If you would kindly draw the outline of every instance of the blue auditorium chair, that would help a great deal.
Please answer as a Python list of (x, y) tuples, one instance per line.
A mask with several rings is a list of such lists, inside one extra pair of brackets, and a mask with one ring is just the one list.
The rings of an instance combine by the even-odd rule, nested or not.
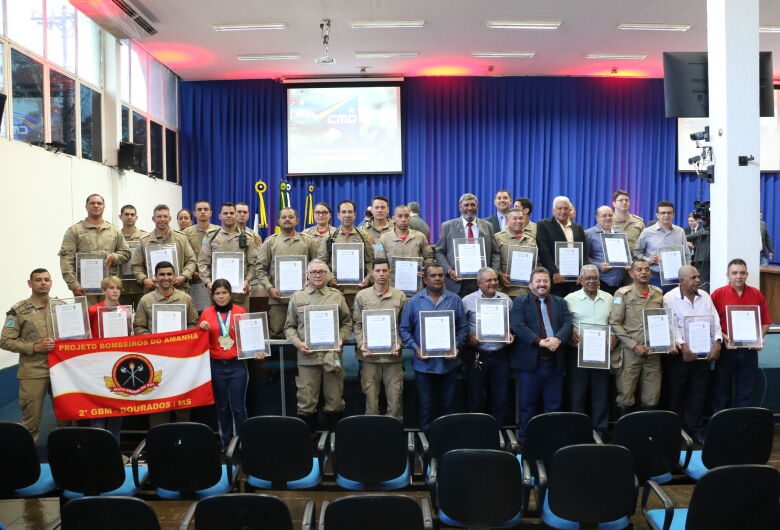
[[(238, 493), (217, 495), (204, 498), (192, 504), (180, 521), (180, 530), (187, 530), (193, 518), (195, 522), (194, 530), (261, 530), (265, 529), (284, 530), (293, 530), (293, 524), (289, 508), (282, 500), (272, 495), (249, 493)], [(312, 528), (312, 521), (314, 510), (314, 501), (307, 501), (305, 505), (302, 524), (300, 528), (304, 530)]]
[(614, 429), (611, 442), (616, 445), (624, 446), (630, 451), (634, 462), (634, 472), (640, 482), (651, 479), (660, 484), (669, 482), (672, 478), (672, 471), (677, 467), (682, 437), (682, 426), (679, 416), (672, 411), (655, 410), (651, 411), (638, 411), (622, 416), (617, 422)]
[(46, 528), (46, 530), (107, 530), (160, 530), (160, 525), (156, 514), (149, 504), (142, 500), (134, 497), (120, 496), (88, 496), (71, 500), (62, 506), (59, 519)]
[(400, 495), (355, 495), (323, 502), (320, 511), (319, 530), (363, 530), (367, 529), (376, 530), (432, 530), (433, 526), (430, 505), (427, 499), (423, 498), (420, 505), (412, 498)]
[(54, 491), (56, 487), (49, 464), (40, 462), (35, 443), (29, 431), (19, 423), (13, 422), (0, 422), (0, 498), (15, 498), (40, 496)]

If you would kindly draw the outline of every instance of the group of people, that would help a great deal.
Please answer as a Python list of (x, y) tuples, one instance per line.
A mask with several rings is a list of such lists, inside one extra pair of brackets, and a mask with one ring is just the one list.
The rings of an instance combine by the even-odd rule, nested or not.
[[(346, 199), (336, 207), (337, 227), (328, 203), (314, 204), (315, 225), (299, 232), (297, 210), (285, 207), (277, 214), (279, 231), (264, 240), (246, 225), (250, 207), (244, 203), (223, 203), (218, 210), (220, 225), (211, 224), (212, 206), (202, 199), (176, 217), (198, 221), (180, 231), (172, 229), (170, 207), (158, 204), (153, 212), (154, 229), (150, 234), (136, 228), (137, 210), (130, 204), (120, 208), (121, 229), (103, 219), (104, 199), (96, 193), (86, 199), (87, 218), (67, 229), (59, 253), (62, 276), (73, 296), (88, 296), (95, 338), (99, 336), (94, 314), (100, 304), (134, 306), (133, 333), (151, 333), (153, 304), (186, 304), (187, 327), (207, 330), (210, 335), (211, 371), (221, 436), (224, 444), (247, 415), (245, 397), (248, 375), (246, 363), (237, 359), (233, 315), (248, 311), (250, 286), (259, 284), (267, 291), (269, 332), (272, 339), (286, 339), (297, 351), (297, 414), (315, 431), (321, 393), (326, 424), (331, 429), (343, 414), (343, 344), (354, 333), (366, 414), (380, 414), (380, 393), (384, 390), (388, 415), (403, 419), (403, 347), (413, 351), (420, 428), (426, 433), (436, 417), (453, 412), (459, 366), (464, 366), (468, 411), (488, 411), (503, 425), (510, 410), (510, 373), (514, 369), (518, 403), (518, 435), (522, 441), (527, 423), (536, 413), (567, 409), (590, 413), (595, 430), (606, 432), (609, 415), (610, 372), (615, 375), (619, 413), (633, 410), (638, 390), (640, 409), (658, 407), (663, 373), (669, 389), (669, 408), (680, 414), (692, 436), (701, 437), (707, 387), (714, 367), (716, 386), (715, 410), (729, 406), (735, 389), (734, 405), (751, 405), (757, 369), (757, 350), (734, 347), (724, 326), (726, 305), (759, 305), (765, 335), (770, 319), (762, 294), (746, 284), (747, 268), (743, 259), (732, 259), (726, 272), (730, 283), (710, 294), (701, 289), (700, 270), (685, 264), (679, 271), (679, 286), (661, 286), (658, 249), (678, 245), (690, 252), (685, 231), (672, 223), (676, 207), (667, 200), (656, 204), (657, 222), (645, 227), (643, 219), (630, 213), (630, 193), (620, 189), (613, 194), (612, 203), (596, 209), (593, 227), (585, 229), (574, 221), (576, 211), (567, 196), (553, 199), (551, 216), (536, 223), (529, 220), (534, 205), (524, 197), (513, 201), (508, 190), (499, 190), (494, 197), (495, 215), (478, 219), (478, 197), (466, 192), (458, 201), (459, 217), (442, 222), (437, 243), (430, 244), (428, 227), (419, 216), (419, 203), (391, 207), (388, 198), (376, 195), (370, 202), (371, 218), (356, 227), (357, 205)], [(20, 353), (19, 371), (22, 423), (37, 437), (44, 397), (50, 390), (47, 353), (55, 347), (48, 307), (52, 281), (49, 272), (38, 268), (30, 274), (31, 295), (7, 312), (0, 348)], [(444, 357), (428, 357), (422, 347), (420, 311), (452, 310), (455, 324), (455, 351)], [(579, 368), (576, 363), (580, 324), (610, 325), (611, 369)], [(309, 305), (337, 305), (339, 346), (331, 351), (313, 351), (307, 339), (304, 312)], [(507, 298), (511, 334), (508, 342), (480, 342), (477, 331), (477, 299)], [(392, 309), (397, 317), (395, 342), (389, 353), (376, 354), (365, 345), (362, 312), (375, 309)], [(673, 316), (675, 341), (666, 356), (649, 353), (641, 313), (648, 308), (668, 308)], [(362, 243), (362, 281), (341, 285), (333, 273), (334, 243)], [(103, 252), (107, 274), (102, 283), (103, 297), (87, 292), (79, 282), (75, 257), (82, 252)], [(285, 256), (306, 256), (306, 281), (302, 289), (285, 297), (275, 277), (274, 259)], [(711, 318), (712, 348), (705, 358), (693, 354), (685, 341), (684, 318), (693, 314)], [(473, 278), (458, 277), (457, 239), (480, 239), (484, 265)], [(212, 253), (237, 252), (244, 255), (243, 285), (234, 285), (212, 274)], [(395, 258), (419, 258), (421, 287), (417, 293), (402, 292), (392, 285)], [(582, 243), (584, 265), (577, 280), (560, 274), (554, 249), (560, 243)], [(526, 285), (510, 280), (508, 269), (514, 247), (535, 247), (538, 258)], [(602, 247), (602, 233), (626, 233), (630, 254), (630, 267), (610, 267)], [(159, 262), (149, 271), (147, 250), (163, 245), (175, 248), (172, 261)], [(206, 288), (213, 304), (199, 313), (188, 290)], [(108, 418), (94, 422), (118, 435), (120, 420)]]

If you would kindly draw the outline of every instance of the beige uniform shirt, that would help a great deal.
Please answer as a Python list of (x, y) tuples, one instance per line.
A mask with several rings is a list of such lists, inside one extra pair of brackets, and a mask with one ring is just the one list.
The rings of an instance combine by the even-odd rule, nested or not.
[(187, 312), (186, 317), (188, 330), (197, 327), (199, 318), (197, 310), (190, 296), (186, 293), (175, 288), (170, 298), (166, 298), (156, 289), (144, 295), (140, 300), (134, 316), (134, 321), (133, 326), (135, 335), (152, 334), (152, 321), (153, 315), (152, 306), (156, 304), (182, 304), (187, 306)]
[[(609, 319), (609, 323), (612, 328), (612, 333), (619, 338), (619, 348), (613, 349), (613, 367), (619, 366), (623, 355), (635, 355), (633, 348), (638, 344), (646, 344), (644, 331), (643, 310), (650, 308), (663, 308), (663, 293), (661, 289), (655, 286), (649, 285), (649, 295), (645, 298), (632, 284), (618, 289), (614, 295)], [(620, 357), (617, 361), (615, 358), (616, 349)]]
[[(143, 287), (136, 281), (134, 277), (132, 279), (124, 278), (124, 271), (121, 276), (123, 279), (123, 294), (138, 294), (143, 292)], [(131, 242), (136, 243), (140, 242), (142, 238), (148, 235), (148, 233), (142, 230), (135, 228), (135, 231), (129, 235), (122, 233), (126, 242), (131, 243)], [(144, 251), (140, 248), (136, 251), (131, 250), (131, 259), (122, 268), (126, 267), (132, 275), (132, 259), (136, 253)]]
[(331, 236), (336, 229), (332, 226), (328, 225), (327, 231), (321, 234), (319, 232), (318, 226), (314, 225), (302, 231), (302, 233), (311, 236), (318, 244), (322, 239), (326, 239)]
[[(201, 281), (208, 284), (212, 282), (211, 274), (212, 260), (212, 252), (244, 252), (245, 258), (245, 270), (244, 279), (250, 281), (253, 279), (257, 262), (258, 252), (261, 247), (251, 236), (247, 234), (247, 248), (241, 249), (239, 245), (240, 230), (230, 234), (221, 227), (218, 231), (209, 235), (207, 240), (202, 246), (198, 258), (198, 268)], [(234, 293), (239, 287), (232, 285)]]
[[(396, 313), (396, 342), (399, 346), (403, 344), (398, 331), (400, 324), (401, 316), (406, 299), (406, 295), (401, 291), (389, 286), (387, 291), (381, 295), (377, 294), (373, 286), (371, 286), (358, 292), (355, 299), (352, 315), (354, 330), (358, 346), (362, 344), (363, 340), (362, 314), (363, 310), (384, 309), (394, 309)], [(374, 363), (391, 363), (403, 361), (402, 355), (373, 355), (365, 356), (359, 347), (356, 350), (357, 358), (362, 361)]]
[(120, 276), (119, 267), (130, 259), (130, 250), (123, 236), (118, 228), (104, 220), (100, 229), (91, 225), (85, 220), (71, 226), (66, 230), (59, 253), (62, 276), (68, 288), (72, 291), (81, 287), (76, 274), (76, 254), (83, 252), (103, 252), (113, 255), (114, 263), (109, 271), (109, 275)]
[(219, 226), (210, 223), (208, 227), (204, 232), (197, 224), (192, 225), (192, 226), (185, 228), (182, 232), (187, 238), (196, 257), (196, 261), (199, 255), (202, 245), (213, 232), (219, 229)]
[(384, 258), (391, 262), (393, 257), (419, 257), (423, 258), (422, 267), (432, 264), (435, 260), (434, 251), (424, 234), (416, 230), (410, 229), (407, 236), (406, 240), (401, 239), (394, 230), (384, 232), (379, 239), (380, 243), (383, 248), (381, 252), (377, 254), (376, 258)]
[(632, 253), (635, 251), (638, 241), (640, 235), (645, 226), (644, 220), (640, 217), (629, 213), (625, 221), (620, 221), (615, 215), (613, 218), (613, 226), (622, 230), (627, 236), (629, 247)]
[(16, 304), (6, 313), (6, 317), (0, 338), (0, 348), (20, 354), (17, 378), (22, 379), (49, 378), (48, 353), (43, 352), (39, 353), (34, 352), (34, 344), (43, 338), (54, 338), (49, 305), (37, 305), (31, 297)]
[[(514, 237), (508, 230), (503, 230), (495, 235), (495, 240), (498, 245), (500, 254), (500, 272), (505, 274), (508, 268), (510, 246), (524, 246), (537, 247), (537, 243), (534, 237), (530, 236), (525, 230), (521, 233), (521, 238)], [(524, 286), (513, 285), (507, 288), (499, 281), (500, 290), (504, 293), (511, 297), (515, 297), (519, 295), (529, 293), (528, 287)]]
[(528, 234), (535, 239), (536, 238), (537, 230), (537, 225), (535, 222), (529, 221), (529, 223), (524, 227), (523, 231)]
[(254, 230), (248, 227), (243, 227), (242, 229), (246, 232), (248, 236), (254, 240), (257, 246), (258, 246), (262, 245), (263, 241), (261, 236)]
[[(287, 340), (296, 347), (305, 341), (305, 326), (304, 307), (311, 305), (337, 305), (339, 309), (339, 337), (343, 342), (351, 335), (353, 327), (352, 319), (344, 297), (340, 291), (326, 285), (318, 290), (308, 286), (301, 290), (294, 293), (290, 298), (285, 326), (285, 335)], [(307, 355), (297, 351), (297, 363), (303, 365), (323, 365), (326, 352), (320, 351)], [(341, 352), (338, 357), (343, 360)]]
[[(334, 243), (362, 243), (364, 246), (364, 278), (370, 278), (370, 274), (374, 258), (373, 239), (359, 228), (354, 227), (348, 235), (344, 232), (341, 226), (335, 231), (335, 235), (328, 239), (324, 238), (320, 240), (320, 244), (318, 254), (318, 258), (325, 262), (333, 270), (328, 240), (332, 239)], [(343, 294), (352, 294), (356, 293), (361, 289), (356, 285), (337, 286)]]
[[(154, 270), (147, 270), (146, 255), (146, 249), (156, 247), (162, 245), (168, 245), (172, 244), (176, 246), (177, 256), (178, 275), (183, 276), (189, 280), (192, 276), (196, 269), (196, 257), (190, 245), (187, 237), (181, 232), (169, 229), (165, 237), (160, 236), (156, 229), (141, 239), (142, 247), (134, 254), (132, 264), (132, 271), (138, 283), (142, 283), (145, 278), (154, 278)], [(188, 283), (177, 288), (187, 291), (188, 287)]]
[[(281, 233), (271, 235), (260, 248), (257, 264), (256, 277), (267, 290), (276, 286), (274, 256), (305, 256), (309, 262), (317, 257), (319, 242), (313, 238), (295, 231), (291, 237), (287, 237)], [(277, 300), (269, 297), (269, 304), (286, 304), (286, 300)]]
[(373, 219), (366, 221), (360, 228), (367, 234), (371, 236), (373, 241), (378, 244), (379, 240), (382, 235), (393, 231), (394, 223), (392, 219), (386, 217), (386, 222), (385, 226), (381, 229), (377, 228)]

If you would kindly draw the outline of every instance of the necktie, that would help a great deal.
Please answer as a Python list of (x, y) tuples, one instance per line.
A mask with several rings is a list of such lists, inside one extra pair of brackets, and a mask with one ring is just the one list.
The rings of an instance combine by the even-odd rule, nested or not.
[(546, 338), (554, 337), (554, 333), (546, 306), (544, 298), (539, 298), (542, 319), (546, 334)]
[(474, 233), (472, 227), (473, 223), (472, 222), (468, 222), (467, 224), (468, 230), (468, 238), (473, 239), (474, 237)]

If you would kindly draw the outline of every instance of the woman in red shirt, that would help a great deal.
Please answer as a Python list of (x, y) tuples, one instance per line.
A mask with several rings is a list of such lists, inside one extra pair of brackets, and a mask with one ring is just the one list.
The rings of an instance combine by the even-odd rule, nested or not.
[(223, 450), (226, 450), (233, 434), (248, 417), (245, 400), (248, 381), (248, 370), (245, 362), (237, 358), (236, 338), (233, 315), (247, 313), (241, 306), (233, 304), (231, 300), (231, 285), (226, 279), (219, 279), (214, 281), (211, 288), (214, 305), (201, 312), (199, 327), (209, 331), (212, 383)]

